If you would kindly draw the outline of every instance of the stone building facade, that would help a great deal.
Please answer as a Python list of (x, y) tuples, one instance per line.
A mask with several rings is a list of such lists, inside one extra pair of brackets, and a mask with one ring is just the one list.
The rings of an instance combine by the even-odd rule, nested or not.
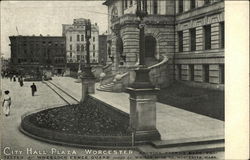
[[(66, 47), (67, 63), (79, 63), (82, 59), (85, 63), (86, 59), (86, 47), (85, 30), (86, 22), (87, 20), (83, 18), (78, 18), (80, 19), (74, 19), (73, 24), (63, 24), (62, 27), (62, 35), (66, 37)], [(90, 49), (90, 63), (98, 63), (99, 59), (98, 57), (99, 53), (99, 28), (96, 23), (91, 25), (91, 30)]]
[[(224, 2), (221, 0), (147, 0), (147, 6), (148, 16), (143, 19), (146, 25), (145, 30), (145, 47), (146, 64), (150, 66), (160, 61), (162, 56), (167, 56), (168, 60), (166, 70), (167, 74), (161, 73), (155, 69), (158, 79), (163, 81), (169, 84), (174, 80), (196, 86), (220, 89), (224, 88)], [(124, 68), (129, 68), (138, 64), (139, 52), (139, 33), (138, 26), (139, 20), (135, 14), (137, 4), (135, 0), (107, 0), (103, 4), (108, 6), (108, 28), (109, 35), (108, 38), (108, 56), (107, 61), (113, 63), (113, 72), (124, 70)]]
[(42, 69), (45, 68), (51, 68), (52, 72), (62, 74), (65, 70), (66, 61), (65, 44), (65, 37), (55, 36), (45, 36), (39, 35), (41, 36), (11, 36), (9, 37), (10, 41), (11, 53), (11, 66), (15, 68), (17, 70), (21, 70), (26, 71), (33, 70), (37, 71)]
[(178, 0), (176, 3), (176, 38), (175, 63), (175, 79), (182, 81), (188, 84), (203, 87), (209, 88), (224, 89), (224, 1), (218, 0), (206, 0), (202, 1), (198, 0), (192, 0), (188, 1), (182, 0)]

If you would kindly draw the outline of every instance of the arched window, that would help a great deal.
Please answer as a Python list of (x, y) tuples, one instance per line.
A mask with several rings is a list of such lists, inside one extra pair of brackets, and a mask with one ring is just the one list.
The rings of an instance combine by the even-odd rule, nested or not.
[(145, 57), (154, 57), (156, 53), (156, 41), (154, 37), (152, 36), (145, 36)]

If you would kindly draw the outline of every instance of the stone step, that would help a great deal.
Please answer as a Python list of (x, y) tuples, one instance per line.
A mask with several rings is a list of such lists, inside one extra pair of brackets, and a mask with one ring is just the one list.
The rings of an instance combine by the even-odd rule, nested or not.
[(109, 83), (104, 85), (101, 85), (96, 89), (100, 91), (113, 92), (113, 88), (115, 84), (112, 82), (113, 83)]
[(114, 85), (114, 83), (107, 83), (109, 84), (100, 85), (100, 87), (113, 87)]
[(111, 92), (113, 92), (113, 90), (111, 89), (99, 88), (97, 88), (98, 91)]
[(163, 148), (156, 148), (150, 145), (146, 145), (138, 146), (138, 151), (145, 156), (152, 156), (167, 155), (173, 152), (182, 154), (180, 153), (195, 152), (211, 152), (220, 151), (224, 151), (225, 147), (224, 141), (219, 143), (205, 144), (196, 144), (184, 146), (179, 146)]
[(170, 147), (183, 146), (187, 145), (202, 144), (207, 144), (224, 142), (224, 137), (222, 136), (213, 136), (209, 137), (199, 137), (184, 139), (169, 140), (153, 141), (152, 140), (151, 145), (155, 147), (156, 148), (163, 148)]

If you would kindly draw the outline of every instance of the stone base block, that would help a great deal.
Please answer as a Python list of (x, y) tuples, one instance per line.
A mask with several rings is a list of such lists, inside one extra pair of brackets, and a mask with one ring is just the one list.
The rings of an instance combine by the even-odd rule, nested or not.
[(134, 133), (135, 137), (135, 143), (145, 143), (157, 140), (161, 140), (161, 136), (159, 132), (157, 131), (159, 130), (150, 130), (146, 131), (137, 131)]

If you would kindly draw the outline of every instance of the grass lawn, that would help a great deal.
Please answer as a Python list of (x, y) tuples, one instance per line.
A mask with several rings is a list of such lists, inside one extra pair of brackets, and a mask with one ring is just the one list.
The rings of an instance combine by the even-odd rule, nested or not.
[(222, 91), (208, 90), (209, 89), (198, 88), (187, 86), (181, 83), (175, 83), (170, 86), (166, 88), (161, 89), (158, 95), (158, 101), (165, 104), (171, 105), (175, 107), (179, 108), (193, 112), (204, 115), (224, 121), (224, 92)]

